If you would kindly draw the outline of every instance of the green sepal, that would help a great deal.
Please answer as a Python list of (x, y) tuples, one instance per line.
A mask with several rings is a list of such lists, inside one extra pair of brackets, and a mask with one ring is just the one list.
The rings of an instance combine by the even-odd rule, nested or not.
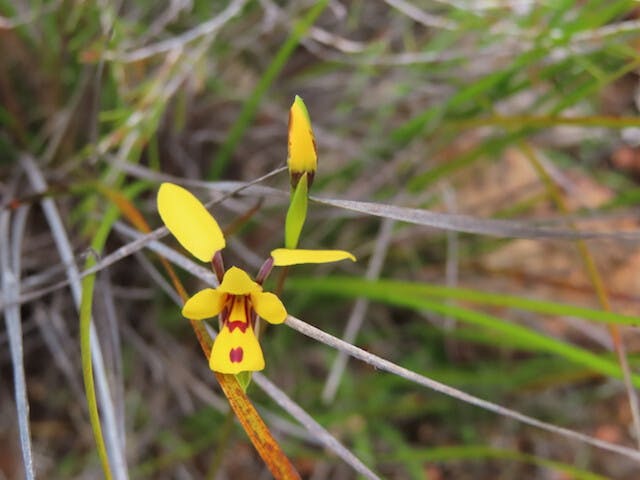
[(306, 218), (308, 205), (308, 180), (307, 173), (304, 173), (292, 193), (289, 207), (286, 218), (285, 227), (285, 248), (294, 249), (297, 247), (300, 235)]

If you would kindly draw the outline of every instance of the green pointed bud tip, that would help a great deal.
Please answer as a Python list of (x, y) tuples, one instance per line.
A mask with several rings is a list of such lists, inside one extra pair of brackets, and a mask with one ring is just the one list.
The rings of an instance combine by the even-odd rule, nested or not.
[(295, 106), (299, 107), (302, 112), (305, 116), (307, 120), (310, 124), (310, 119), (309, 115), (308, 110), (303, 100), (299, 95), (295, 95), (294, 101), (292, 105), (292, 109)]

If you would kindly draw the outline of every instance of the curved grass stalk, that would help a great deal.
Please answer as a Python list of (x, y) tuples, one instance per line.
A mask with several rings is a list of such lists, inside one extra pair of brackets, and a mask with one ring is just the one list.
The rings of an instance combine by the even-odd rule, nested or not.
[[(111, 470), (103, 436), (97, 403), (94, 383), (91, 341), (92, 309), (96, 274), (90, 274), (82, 279), (82, 294), (80, 308), (80, 346), (83, 377), (89, 413), (94, 437), (106, 479), (111, 477)], [(115, 201), (115, 204), (108, 207), (96, 232), (91, 243), (91, 251), (99, 254), (103, 249), (109, 234), (121, 213), (122, 207)], [(128, 196), (134, 196), (150, 186), (146, 183), (138, 183), (128, 190)], [(85, 262), (84, 269), (89, 269), (96, 265), (96, 258), (90, 254)], [(119, 475), (128, 476), (126, 470)], [(115, 417), (108, 424), (115, 423)], [(109, 412), (105, 412), (106, 417)]]
[[(87, 276), (83, 279), (81, 284), (82, 292), (79, 315), (80, 329), (80, 346), (83, 377), (88, 410), (95, 443), (106, 480), (112, 479), (112, 474), (104, 439), (98, 409), (94, 379), (92, 359), (92, 350), (91, 346), (92, 304), (95, 281), (95, 274)], [(85, 268), (95, 265), (95, 260), (93, 256), (89, 256), (85, 263)]]
[[(106, 478), (111, 478), (111, 470), (102, 432), (95, 391), (93, 371), (91, 339), (92, 309), (96, 274), (90, 274), (82, 279), (82, 294), (80, 308), (80, 343), (83, 377), (90, 419), (98, 451)], [(92, 252), (100, 253), (103, 249), (109, 234), (122, 211), (121, 205), (114, 201), (115, 204), (108, 207), (96, 232), (91, 243)], [(137, 183), (127, 191), (127, 196), (134, 196), (150, 186), (146, 183)], [(85, 270), (95, 266), (97, 260), (93, 255), (89, 255), (84, 266)], [(106, 418), (107, 424), (115, 424), (115, 418)], [(126, 471), (119, 473), (119, 478), (128, 478)], [(105, 417), (109, 417), (109, 412), (105, 412)], [(104, 189), (99, 188), (100, 192), (105, 193)], [(109, 195), (105, 195), (111, 199)]]

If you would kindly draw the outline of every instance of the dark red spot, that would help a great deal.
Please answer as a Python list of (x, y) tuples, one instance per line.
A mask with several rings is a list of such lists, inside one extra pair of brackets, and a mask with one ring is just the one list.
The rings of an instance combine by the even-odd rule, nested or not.
[(228, 327), (230, 332), (233, 332), (234, 329), (239, 328), (243, 334), (245, 332), (248, 326), (248, 322), (238, 321), (240, 320), (234, 320), (236, 321), (232, 321), (228, 322)]
[(243, 351), (242, 347), (236, 347), (238, 348), (231, 349), (229, 353), (229, 357), (231, 362), (234, 363), (239, 363), (242, 361), (243, 357)]

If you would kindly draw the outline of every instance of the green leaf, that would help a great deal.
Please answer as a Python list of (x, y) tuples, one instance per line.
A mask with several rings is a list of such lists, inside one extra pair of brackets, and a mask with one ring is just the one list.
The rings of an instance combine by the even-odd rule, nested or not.
[[(82, 281), (82, 290), (79, 320), (81, 363), (87, 403), (93, 434), (105, 477), (110, 480), (112, 476), (102, 431), (96, 396), (94, 383), (90, 336), (92, 316), (92, 310), (96, 273), (84, 277)], [(92, 240), (91, 245), (91, 251), (101, 253), (105, 245), (113, 225), (121, 214), (121, 210), (114, 204), (109, 204)], [(124, 196), (128, 198), (134, 197), (142, 191), (150, 186), (147, 182), (136, 182), (124, 192)], [(89, 254), (84, 265), (85, 270), (95, 266), (97, 262), (95, 256)]]
[(294, 249), (297, 247), (300, 235), (306, 219), (308, 204), (308, 178), (305, 172), (300, 179), (292, 194), (290, 203), (286, 218), (285, 227), (285, 248)]

